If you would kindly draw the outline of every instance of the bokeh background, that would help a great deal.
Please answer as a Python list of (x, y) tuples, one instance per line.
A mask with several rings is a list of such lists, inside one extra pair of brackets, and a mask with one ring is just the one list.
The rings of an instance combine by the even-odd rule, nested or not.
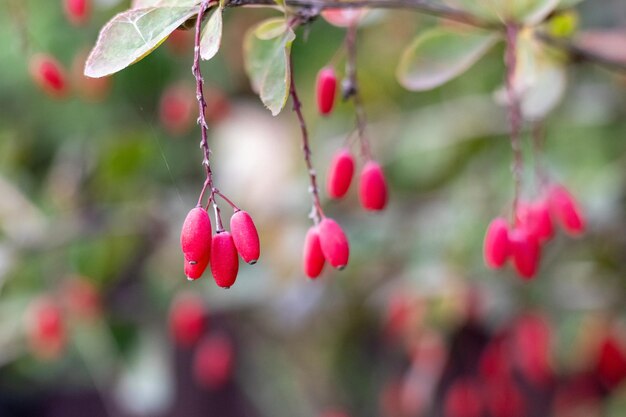
[[(251, 91), (243, 69), (241, 43), (246, 29), (273, 11), (256, 9), (227, 9), (222, 49), (215, 59), (203, 65), (209, 101), (210, 141), (218, 188), (254, 217), (261, 235), (262, 257), (255, 267), (242, 264), (236, 284), (228, 291), (217, 288), (209, 274), (194, 283), (185, 280), (179, 244), (180, 227), (204, 181), (193, 108), (184, 108), (193, 95), (191, 33), (179, 32), (144, 60), (96, 85), (81, 77), (81, 67), (103, 24), (129, 4), (125, 1), (97, 0), (88, 24), (78, 27), (68, 23), (59, 0), (4, 1), (0, 6), (0, 416), (260, 416), (449, 417), (626, 416), (626, 324), (623, 319), (626, 290), (626, 77), (589, 65), (571, 65), (566, 95), (545, 123), (546, 144), (543, 159), (553, 179), (568, 186), (585, 210), (589, 230), (578, 240), (559, 235), (546, 248), (537, 279), (525, 284), (511, 270), (489, 271), (482, 261), (482, 237), (491, 218), (506, 212), (513, 193), (506, 115), (493, 99), (503, 77), (503, 47), (496, 48), (463, 76), (427, 94), (406, 92), (395, 79), (395, 69), (402, 51), (418, 32), (441, 22), (408, 12), (372, 12), (359, 34), (359, 73), (374, 153), (386, 169), (391, 191), (390, 206), (379, 215), (364, 214), (353, 190), (343, 202), (325, 202), (326, 212), (341, 223), (351, 240), (351, 262), (344, 272), (326, 270), (318, 280), (307, 280), (301, 269), (301, 254), (310, 204), (297, 122), (289, 107), (274, 119)], [(315, 162), (323, 183), (330, 158), (354, 127), (352, 104), (340, 103), (331, 118), (320, 118), (314, 108), (314, 82), (317, 71), (335, 57), (345, 33), (320, 19), (299, 34), (293, 48), (295, 75), (311, 134)], [(51, 98), (35, 85), (28, 71), (31, 56), (39, 51), (53, 55), (67, 68), (73, 91), (64, 99)], [(626, 31), (626, 5), (620, 0), (587, 0), (578, 7), (580, 30)], [(31, 339), (36, 316), (49, 321), (47, 331), (61, 333), (55, 345), (41, 346)], [(598, 43), (616, 54), (626, 49), (626, 35), (612, 47)], [(524, 192), (531, 194), (535, 185), (530, 167)], [(172, 122), (167, 115), (182, 111), (181, 122)], [(527, 132), (524, 153), (532, 161)], [(334, 58), (342, 74), (343, 56)]]

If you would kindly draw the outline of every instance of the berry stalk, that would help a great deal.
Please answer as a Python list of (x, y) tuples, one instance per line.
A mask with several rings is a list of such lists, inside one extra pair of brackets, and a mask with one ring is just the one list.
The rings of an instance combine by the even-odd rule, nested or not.
[(352, 99), (355, 108), (356, 120), (356, 124), (362, 157), (366, 160), (372, 160), (370, 145), (368, 140), (365, 135), (365, 131), (367, 124), (367, 120), (360, 93), (357, 74), (357, 42), (358, 20), (348, 27), (345, 40), (347, 54), (346, 67), (346, 78), (344, 81), (343, 96), (345, 100)]
[(294, 78), (294, 71), (293, 60), (290, 55), (289, 61), (291, 78), (290, 83), (290, 95), (292, 99), (293, 106), (293, 110), (297, 115), (300, 125), (302, 137), (302, 149), (310, 181), (309, 189), (313, 202), (312, 213), (311, 215), (315, 223), (318, 224), (324, 216), (319, 195), (319, 188), (317, 182), (317, 175), (312, 162), (312, 154), (309, 141), (308, 131), (302, 111), (302, 105), (299, 99), (296, 88)]
[(192, 68), (192, 72), (196, 81), (196, 96), (198, 103), (198, 110), (199, 114), (197, 122), (201, 130), (201, 138), (200, 147), (203, 152), (203, 159), (202, 164), (206, 173), (206, 178), (198, 200), (198, 205), (202, 205), (202, 200), (207, 189), (211, 190), (209, 200), (213, 200), (214, 207), (215, 205), (213, 180), (210, 162), (211, 149), (208, 144), (208, 126), (205, 116), (207, 105), (204, 95), (204, 82), (200, 66), (200, 43), (202, 22), (205, 14), (210, 4), (210, 0), (203, 0), (200, 6), (195, 26), (194, 49), (194, 59)]
[(517, 66), (517, 41), (519, 29), (515, 24), (508, 24), (506, 28), (506, 48), (505, 55), (506, 77), (506, 87), (508, 99), (508, 114), (510, 126), (510, 139), (514, 157), (512, 170), (514, 181), (513, 216), (514, 221), (519, 201), (522, 183), (523, 171), (523, 158), (520, 134), (522, 122), (521, 105), (515, 87), (514, 82)]

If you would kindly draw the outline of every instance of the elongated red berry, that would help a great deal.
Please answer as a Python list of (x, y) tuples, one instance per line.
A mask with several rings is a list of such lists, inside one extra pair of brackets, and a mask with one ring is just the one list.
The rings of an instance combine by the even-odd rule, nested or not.
[(521, 277), (525, 279), (530, 279), (534, 277), (537, 271), (540, 258), (540, 247), (537, 238), (532, 234), (522, 228), (515, 228), (509, 232), (509, 239), (512, 259), (516, 270)]
[(66, 328), (60, 307), (56, 303), (52, 298), (45, 296), (34, 301), (29, 307), (26, 326), (28, 341), (31, 349), (34, 355), (43, 360), (52, 360), (58, 358), (64, 350), (66, 343)]
[(364, 209), (372, 211), (380, 211), (386, 206), (388, 195), (386, 180), (381, 166), (376, 161), (368, 161), (364, 166), (361, 172), (359, 187), (359, 194), (361, 203)]
[(195, 379), (199, 385), (212, 390), (221, 388), (231, 379), (233, 371), (235, 359), (234, 350), (232, 343), (226, 335), (220, 333), (216, 333), (205, 338), (201, 341), (194, 355), (193, 367)]
[(63, 0), (65, 13), (68, 19), (72, 24), (76, 25), (80, 25), (84, 24), (88, 20), (90, 13), (91, 7), (90, 0)]
[(236, 248), (232, 237), (230, 233), (226, 231), (222, 231), (213, 236), (211, 252), (211, 270), (214, 278), (217, 285), (223, 288), (230, 288), (235, 282), (238, 272), (238, 257)]
[(194, 207), (188, 214), (183, 224), (180, 238), (182, 251), (185, 259), (185, 273), (188, 278), (193, 279), (197, 279), (202, 275), (208, 264), (210, 259), (212, 239), (212, 228), (209, 215), (202, 207)]
[(255, 225), (250, 215), (246, 211), (239, 210), (232, 215), (230, 222), (230, 231), (237, 251), (244, 261), (252, 265), (258, 261), (260, 254), (260, 245), (259, 236)]
[(344, 148), (335, 153), (330, 164), (327, 182), (327, 191), (330, 197), (336, 199), (342, 198), (347, 192), (350, 186), (354, 173), (354, 169), (355, 165), (354, 158), (349, 149)]
[(620, 344), (618, 339), (608, 334), (601, 343), (597, 357), (597, 361), (595, 367), (595, 371), (603, 385), (610, 389), (614, 389), (620, 385), (626, 378), (626, 353)]
[(500, 268), (506, 263), (511, 251), (508, 234), (508, 225), (505, 219), (498, 217), (489, 224), (485, 237), (483, 251), (484, 259), (486, 264), (489, 268), (496, 269)]
[(344, 232), (337, 222), (329, 218), (324, 218), (320, 223), (318, 227), (320, 245), (323, 255), (332, 267), (341, 270), (348, 264), (349, 256), (349, 242)]
[(318, 73), (316, 85), (318, 110), (323, 115), (327, 115), (331, 113), (334, 107), (337, 85), (337, 78), (334, 69), (331, 67), (324, 67)]
[(548, 196), (551, 212), (554, 218), (558, 220), (562, 228), (570, 235), (575, 236), (584, 232), (585, 226), (584, 218), (582, 212), (575, 199), (566, 188), (560, 185), (552, 185), (548, 192)]
[(305, 274), (312, 279), (317, 278), (321, 273), (325, 264), (325, 258), (320, 243), (319, 231), (317, 226), (312, 226), (308, 231), (305, 238), (303, 253), (303, 265)]
[(66, 96), (68, 92), (68, 86), (66, 72), (60, 63), (52, 56), (45, 54), (40, 54), (32, 57), (29, 66), (29, 70), (32, 78), (39, 87), (46, 93), (52, 97), (57, 98), (61, 98)]
[(531, 203), (522, 202), (518, 203), (516, 218), (517, 226), (524, 228), (538, 239), (540, 243), (552, 239), (554, 232), (553, 224), (548, 203), (544, 198)]
[(202, 298), (192, 293), (182, 293), (176, 297), (172, 303), (169, 314), (169, 326), (170, 334), (175, 343), (184, 347), (189, 347), (199, 340), (203, 333), (206, 325), (205, 308)]
[(367, 13), (367, 9), (357, 8), (349, 8), (329, 9), (322, 10), (321, 14), (324, 19), (332, 25), (339, 27), (348, 27), (356, 23)]

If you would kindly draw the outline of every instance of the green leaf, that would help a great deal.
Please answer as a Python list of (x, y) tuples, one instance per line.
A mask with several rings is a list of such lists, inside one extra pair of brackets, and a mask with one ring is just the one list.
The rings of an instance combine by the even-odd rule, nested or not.
[(559, 5), (559, 0), (445, 0), (448, 4), (462, 9), (481, 18), (491, 22), (504, 22), (515, 21), (532, 25), (540, 22), (552, 11)]
[(498, 34), (475, 30), (460, 31), (452, 29), (440, 27), (428, 31), (417, 37), (414, 41), (403, 53), (397, 71), (397, 77), (400, 83), (406, 88), (413, 91), (423, 91), (435, 88), (462, 74), (481, 58), (494, 44), (498, 39)]
[(286, 26), (283, 32), (270, 39), (262, 39), (257, 36), (257, 30), (265, 25), (270, 25), (270, 21), (276, 21), (280, 19), (271, 19), (252, 28), (246, 34), (244, 44), (244, 54), (246, 71), (251, 81), (252, 87), (260, 96), (261, 100), (274, 116), (280, 113), (287, 100), (291, 78), (289, 61), (291, 46), (295, 38), (294, 32)]
[(200, 55), (203, 60), (208, 60), (214, 57), (219, 50), (221, 44), (222, 32), (222, 23), (223, 7), (218, 6), (205, 25), (201, 36), (200, 45)]
[(287, 22), (282, 18), (275, 18), (273, 19), (269, 19), (265, 21), (258, 25), (254, 31), (256, 37), (262, 40), (269, 40), (277, 37), (283, 34), (287, 29)]
[(85, 68), (85, 75), (93, 78), (97, 78), (113, 74), (142, 59), (159, 46), (175, 29), (192, 16), (198, 13), (198, 5), (189, 7), (165, 7), (130, 10), (120, 13), (107, 23), (101, 31), (97, 41), (87, 60)]

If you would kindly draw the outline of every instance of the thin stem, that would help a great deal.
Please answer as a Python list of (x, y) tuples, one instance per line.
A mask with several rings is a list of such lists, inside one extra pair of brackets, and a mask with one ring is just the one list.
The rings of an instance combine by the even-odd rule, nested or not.
[(196, 96), (198, 103), (198, 109), (199, 115), (197, 121), (201, 130), (201, 136), (200, 147), (203, 152), (203, 159), (202, 163), (206, 173), (206, 178), (204, 186), (200, 194), (199, 203), (201, 206), (206, 189), (211, 189), (210, 199), (213, 197), (213, 183), (212, 172), (210, 164), (210, 159), (211, 151), (208, 142), (208, 125), (205, 118), (205, 112), (207, 106), (203, 90), (204, 82), (201, 71), (200, 64), (200, 42), (202, 21), (211, 1), (205, 0), (201, 3), (195, 26), (194, 59), (192, 71), (196, 81)]
[(344, 88), (344, 99), (351, 98), (354, 104), (356, 117), (356, 124), (362, 157), (368, 161), (372, 159), (369, 141), (365, 135), (365, 131), (367, 124), (366, 116), (361, 97), (357, 74), (357, 42), (358, 22), (354, 22), (348, 28), (345, 41), (347, 54), (346, 69), (346, 78)]
[(291, 78), (290, 83), (290, 93), (293, 104), (293, 110), (297, 115), (300, 125), (302, 137), (302, 149), (310, 181), (309, 191), (311, 195), (313, 204), (312, 211), (312, 217), (316, 225), (324, 216), (319, 195), (319, 190), (317, 182), (317, 175), (312, 162), (312, 154), (309, 142), (308, 132), (305, 120), (302, 111), (302, 106), (297, 93), (294, 79), (293, 60), (290, 55), (289, 61)]
[(235, 212), (240, 211), (240, 210), (231, 200), (218, 190), (219, 189), (214, 188), (212, 193), (214, 194), (212, 195), (217, 195), (221, 197), (224, 201), (232, 207)]
[(512, 215), (514, 220), (516, 215), (521, 191), (523, 172), (523, 159), (520, 132), (522, 121), (521, 108), (519, 98), (515, 89), (514, 81), (517, 67), (517, 40), (519, 29), (515, 24), (508, 24), (506, 28), (506, 49), (505, 54), (506, 76), (506, 87), (508, 98), (508, 113), (510, 125), (510, 139), (514, 157), (512, 166), (512, 170), (514, 181), (514, 195), (512, 207), (513, 211)]

